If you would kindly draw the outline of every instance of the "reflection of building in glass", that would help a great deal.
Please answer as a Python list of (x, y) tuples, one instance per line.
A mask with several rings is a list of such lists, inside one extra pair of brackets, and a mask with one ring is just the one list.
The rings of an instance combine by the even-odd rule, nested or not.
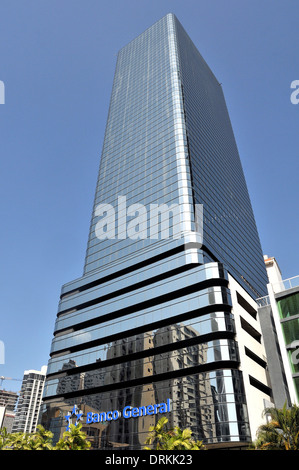
[[(74, 403), (98, 413), (156, 404), (171, 398), (173, 410), (166, 415), (171, 425), (190, 426), (195, 436), (210, 446), (236, 447), (248, 444), (260, 424), (265, 401), (272, 401), (271, 385), (268, 379), (267, 365), (255, 299), (265, 294), (267, 277), (250, 201), (221, 86), (174, 15), (168, 14), (122, 49), (118, 56), (88, 242), (83, 276), (63, 286), (50, 354), (42, 418), (45, 425), (51, 429), (53, 409), (64, 415)], [(150, 414), (127, 419), (123, 417), (101, 425), (101, 431), (90, 423), (94, 448), (142, 448), (150, 425), (159, 419), (159, 415)], [(179, 205), (181, 216), (169, 218), (171, 233), (179, 231), (182, 237), (161, 237), (163, 217), (155, 219), (155, 230), (140, 221), (141, 208)], [(102, 239), (98, 229), (106, 223), (103, 208), (114, 208), (117, 216)], [(203, 205), (203, 219), (198, 217), (197, 206)], [(62, 368), (69, 363), (77, 367)]]
[[(117, 447), (121, 443), (126, 447), (130, 445), (135, 446), (141, 446), (145, 443), (139, 441), (139, 436), (147, 432), (149, 428), (154, 423), (153, 416), (145, 416), (139, 420), (130, 420), (120, 419), (111, 423), (108, 430), (108, 434), (103, 437), (102, 447)], [(141, 385), (132, 389), (122, 388), (113, 393), (108, 392), (101, 394), (101, 403), (98, 409), (104, 409), (119, 410), (134, 403), (135, 407), (151, 405), (155, 399), (152, 385)], [(135, 360), (121, 362), (118, 366), (112, 365), (107, 367), (105, 371), (105, 384), (110, 385), (117, 383), (127, 383), (133, 380), (137, 380), (141, 377), (151, 377), (153, 374), (153, 365), (150, 357), (143, 358), (141, 357)], [(152, 335), (149, 331), (148, 333), (134, 336), (113, 342), (107, 352), (107, 360), (112, 360), (116, 357), (121, 357), (125, 359), (131, 355), (137, 355), (153, 347)]]
[[(73, 391), (80, 390), (84, 388), (83, 382), (84, 378), (82, 375), (77, 373), (78, 374), (66, 375), (61, 374), (59, 378), (57, 387), (56, 392), (59, 395), (65, 393), (69, 393)], [(62, 372), (68, 371), (69, 369), (73, 369), (77, 367), (75, 361), (70, 360), (66, 363), (65, 363), (61, 369)]]
[[(199, 383), (189, 376), (187, 376), (174, 383), (174, 387), (171, 387), (171, 380), (165, 382), (163, 387), (158, 386), (156, 392), (158, 401), (166, 401), (168, 397), (172, 399), (172, 406), (173, 412), (169, 418), (172, 427), (177, 426), (184, 428), (188, 427), (198, 433), (198, 429), (202, 429), (202, 424), (200, 414), (205, 410), (200, 408), (200, 401), (202, 397), (207, 401), (207, 395), (203, 389), (200, 395)], [(154, 358), (154, 366), (155, 374), (171, 373), (171, 372), (197, 366), (199, 364), (206, 364), (208, 343), (191, 344), (183, 349), (175, 349)], [(156, 333), (154, 342), (156, 347), (162, 346), (165, 344), (172, 344), (194, 338), (198, 337), (198, 331), (191, 327), (183, 324), (175, 325), (176, 324), (159, 329)], [(180, 404), (187, 403), (188, 407), (184, 409)], [(168, 394), (171, 389), (171, 396)], [(203, 439), (204, 433), (201, 437)]]

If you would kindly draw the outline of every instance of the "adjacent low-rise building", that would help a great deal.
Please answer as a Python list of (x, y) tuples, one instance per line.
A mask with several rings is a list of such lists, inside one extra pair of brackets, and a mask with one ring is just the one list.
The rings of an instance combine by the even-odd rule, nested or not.
[(299, 276), (283, 279), (278, 263), (274, 257), (264, 256), (269, 280), (268, 289), (268, 295), (258, 299), (257, 302), (259, 306), (258, 310), (264, 338), (268, 359), (268, 365), (271, 377), (272, 387), (276, 407), (282, 407), (286, 402), (289, 406), (292, 404), (298, 404), (299, 394)]

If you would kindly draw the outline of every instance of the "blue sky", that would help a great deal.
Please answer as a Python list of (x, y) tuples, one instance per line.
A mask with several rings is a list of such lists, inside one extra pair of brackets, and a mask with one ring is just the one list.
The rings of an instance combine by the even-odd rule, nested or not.
[[(41, 368), (48, 360), (61, 285), (82, 275), (90, 219), (115, 65), (118, 50), (168, 12), (175, 13), (223, 87), (250, 194), (264, 253), (277, 258), (284, 278), (299, 275), (298, 228), (298, 189), (299, 157), (298, 142), (299, 106), (291, 103), (291, 82), (299, 79), (297, 0), (109, 0), (0, 0), (0, 79), (5, 85), (5, 104), (0, 104), (0, 208), (1, 220), (0, 243), (0, 340), (5, 344), (5, 364), (0, 364), (0, 375), (22, 379), (24, 370)], [(18, 390), (21, 382), (5, 381), (5, 389)]]

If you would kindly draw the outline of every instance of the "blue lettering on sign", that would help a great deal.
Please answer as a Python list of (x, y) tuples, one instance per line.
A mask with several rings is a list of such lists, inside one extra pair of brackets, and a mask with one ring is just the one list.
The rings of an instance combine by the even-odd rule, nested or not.
[(106, 413), (105, 412), (99, 413), (88, 412), (86, 418), (86, 423), (88, 424), (93, 423), (97, 423), (109, 421), (116, 420), (122, 415), (119, 411), (115, 410), (116, 411), (110, 411)]
[(167, 399), (166, 403), (163, 403), (145, 406), (138, 407), (126, 406), (121, 413), (117, 410), (111, 411), (98, 413), (88, 412), (86, 418), (86, 424), (96, 423), (100, 423), (114, 421), (118, 419), (122, 416), (126, 419), (149, 415), (153, 415), (166, 413), (171, 411), (171, 400)]

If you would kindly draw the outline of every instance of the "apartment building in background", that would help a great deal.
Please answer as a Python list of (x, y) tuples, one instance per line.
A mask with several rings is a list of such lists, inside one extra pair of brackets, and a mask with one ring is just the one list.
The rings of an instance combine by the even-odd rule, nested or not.
[(26, 370), (24, 373), (21, 389), (16, 409), (15, 418), (12, 429), (12, 432), (16, 432), (31, 433), (36, 431), (36, 427), (38, 424), (40, 408), (42, 401), (43, 392), (45, 381), (47, 367), (43, 366), (40, 371), (34, 370)]

